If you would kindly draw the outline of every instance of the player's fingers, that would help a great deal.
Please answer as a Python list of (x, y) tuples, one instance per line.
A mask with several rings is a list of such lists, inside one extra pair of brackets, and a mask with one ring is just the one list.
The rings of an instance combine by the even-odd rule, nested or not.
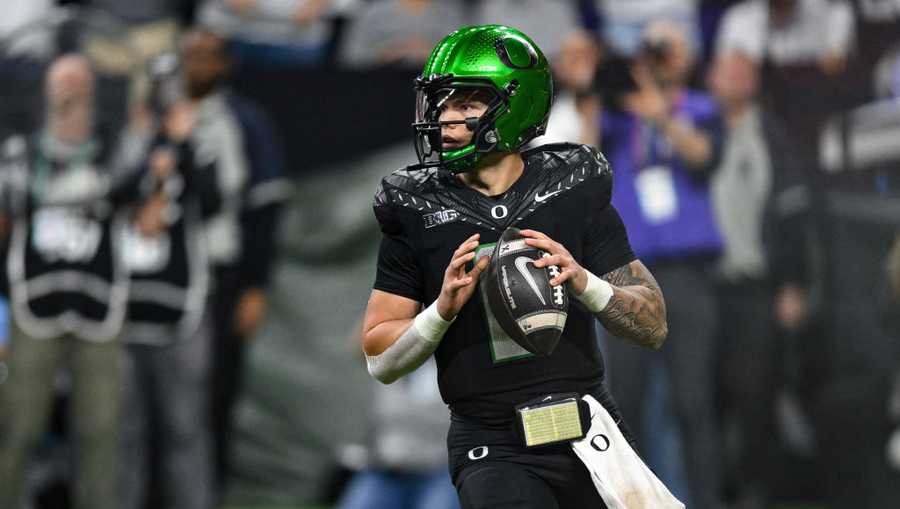
[(477, 240), (480, 236), (480, 233), (476, 233), (471, 236), (461, 243), (458, 249), (462, 249), (465, 246), (473, 242), (477, 242)]
[(553, 241), (549, 239), (529, 238), (525, 240), (526, 245), (533, 247), (555, 254), (558, 252), (558, 244)]
[(567, 249), (561, 244), (551, 239), (526, 239), (526, 244), (530, 246), (537, 247), (553, 255), (559, 254), (560, 255), (571, 258), (571, 255)]
[(563, 270), (559, 275), (553, 278), (549, 282), (551, 286), (557, 286), (564, 283), (569, 280), (573, 278), (575, 274), (575, 270)]
[(460, 247), (450, 255), (450, 259), (454, 260), (467, 253), (473, 252), (479, 243), (475, 242), (467, 245), (458, 246)]
[(447, 288), (450, 292), (456, 291), (472, 283), (473, 282), (473, 278), (466, 276), (448, 283)]
[(469, 261), (473, 259), (476, 253), (472, 252), (468, 252), (457, 257), (452, 260), (450, 264), (450, 269), (453, 271), (458, 271), (462, 267)]
[(490, 261), (490, 257), (485, 255), (480, 258), (476, 263), (472, 270), (468, 272), (467, 276), (477, 279), (483, 271), (489, 265)]
[(530, 229), (520, 230), (520, 235), (524, 237), (550, 240), (550, 237), (543, 233), (539, 231)]
[(559, 254), (554, 254), (556, 255), (547, 256), (533, 262), (534, 266), (538, 268), (551, 266), (552, 265), (563, 266), (567, 264), (567, 259), (563, 255)]
[(453, 258), (454, 258), (464, 253), (472, 251), (480, 244), (477, 240), (471, 240), (473, 241), (468, 241), (460, 245), (458, 249), (454, 251)]

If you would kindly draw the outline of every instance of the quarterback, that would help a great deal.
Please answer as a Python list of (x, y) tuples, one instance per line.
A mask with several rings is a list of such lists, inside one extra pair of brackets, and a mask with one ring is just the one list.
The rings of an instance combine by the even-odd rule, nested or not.
[[(604, 407), (628, 442), (630, 435), (604, 385), (604, 367), (594, 327), (596, 317), (615, 337), (657, 350), (668, 335), (663, 294), (651, 274), (632, 252), (623, 223), (610, 202), (613, 173), (603, 156), (591, 146), (557, 143), (522, 151), (522, 147), (545, 130), (553, 96), (552, 81), (547, 60), (532, 40), (518, 30), (498, 25), (461, 28), (436, 45), (416, 83), (415, 148), (420, 162), (385, 177), (375, 195), (374, 210), (383, 234), (374, 286), (365, 314), (363, 345), (370, 373), (383, 383), (391, 383), (436, 355), (440, 391), (452, 414), (448, 440), (451, 475), (464, 508), (607, 508), (598, 477), (574, 451), (573, 440), (549, 438), (535, 447), (522, 438), (536, 420), (523, 420), (517, 409), (532, 401), (536, 408), (574, 397), (590, 397)], [(572, 297), (560, 342), (550, 356), (535, 356), (510, 339), (497, 324), (479, 281), (498, 237), (510, 225), (519, 228), (528, 245), (549, 253), (535, 267), (558, 266), (559, 272), (549, 284), (565, 286)]]

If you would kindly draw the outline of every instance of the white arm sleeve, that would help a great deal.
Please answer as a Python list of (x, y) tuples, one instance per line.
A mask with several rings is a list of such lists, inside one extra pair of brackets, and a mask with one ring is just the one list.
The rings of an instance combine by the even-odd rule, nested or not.
[(415, 370), (427, 360), (437, 348), (442, 338), (453, 321), (444, 320), (437, 311), (436, 301), (416, 317), (410, 327), (391, 345), (380, 354), (372, 356), (366, 355), (368, 371), (375, 378), (385, 384), (390, 384), (405, 375)]

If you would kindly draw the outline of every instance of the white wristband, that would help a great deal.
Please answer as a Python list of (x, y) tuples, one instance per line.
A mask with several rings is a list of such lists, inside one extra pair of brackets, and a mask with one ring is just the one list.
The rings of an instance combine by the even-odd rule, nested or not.
[(422, 338), (429, 343), (436, 343), (440, 341), (447, 330), (456, 318), (448, 321), (442, 318), (437, 309), (437, 301), (435, 301), (415, 317), (413, 326)]
[(606, 281), (598, 277), (589, 271), (585, 270), (587, 277), (587, 283), (583, 293), (575, 296), (578, 300), (588, 308), (591, 312), (596, 313), (603, 311), (613, 296), (613, 287)]

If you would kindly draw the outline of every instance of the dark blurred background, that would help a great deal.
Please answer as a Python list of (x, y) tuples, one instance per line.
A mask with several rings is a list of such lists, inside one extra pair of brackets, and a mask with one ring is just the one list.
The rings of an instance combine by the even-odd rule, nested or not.
[[(116, 458), (103, 463), (110, 491), (103, 504), (87, 502), (80, 483), (90, 484), (92, 433), (78, 412), (100, 412), (99, 405), (80, 406), (82, 386), (76, 345), (61, 347), (49, 369), (37, 370), (16, 344), (82, 345), (105, 341), (74, 329), (42, 339), (18, 326), (27, 286), (8, 262), (0, 366), (0, 478), (18, 486), (0, 494), (0, 509), (41, 508), (93, 507), (370, 508), (456, 507), (443, 444), (447, 421), (431, 368), (387, 388), (370, 379), (360, 349), (360, 322), (373, 277), (380, 233), (370, 207), (380, 177), (416, 160), (412, 146), (413, 80), (435, 42), (462, 24), (503, 23), (522, 29), (543, 49), (555, 71), (556, 100), (545, 141), (595, 144), (611, 159), (618, 189), (638, 188), (640, 173), (684, 125), (706, 136), (714, 156), (689, 185), (711, 203), (710, 217), (679, 223), (651, 212), (659, 195), (636, 198), (649, 224), (628, 224), (638, 256), (662, 268), (684, 263), (701, 275), (663, 289), (671, 302), (710, 297), (687, 314), (684, 329), (709, 340), (677, 360), (635, 361), (612, 337), (603, 337), (612, 391), (640, 436), (643, 456), (677, 496), (693, 508), (900, 508), (900, 0), (110, 0), (5, 0), (0, 18), (0, 124), (4, 250), (16, 259), (16, 222), (34, 217), (33, 208), (16, 208), (15, 166), (35, 173), (45, 152), (65, 167), (88, 164), (112, 175), (133, 175), (137, 185), (120, 199), (115, 177), (106, 199), (148, 243), (124, 251), (131, 267), (141, 267), (163, 235), (186, 254), (166, 256), (166, 270), (134, 270), (129, 298), (108, 305), (128, 307), (113, 340), (125, 362), (102, 383), (119, 386), (123, 402), (114, 410)], [(49, 85), (55, 64), (74, 52), (88, 64), (93, 136), (105, 149), (86, 163), (52, 142), (55, 116), (66, 106)], [(701, 227), (715, 229), (715, 245), (664, 247), (666, 235), (689, 238)], [(170, 283), (183, 298), (174, 303), (135, 292)], [(37, 386), (51, 387), (46, 411), (36, 411)], [(681, 404), (699, 388), (710, 396), (709, 403)], [(60, 80), (62, 89), (77, 89), (78, 79)], [(69, 328), (65, 311), (49, 317)], [(698, 463), (696, 453), (716, 458)]]

